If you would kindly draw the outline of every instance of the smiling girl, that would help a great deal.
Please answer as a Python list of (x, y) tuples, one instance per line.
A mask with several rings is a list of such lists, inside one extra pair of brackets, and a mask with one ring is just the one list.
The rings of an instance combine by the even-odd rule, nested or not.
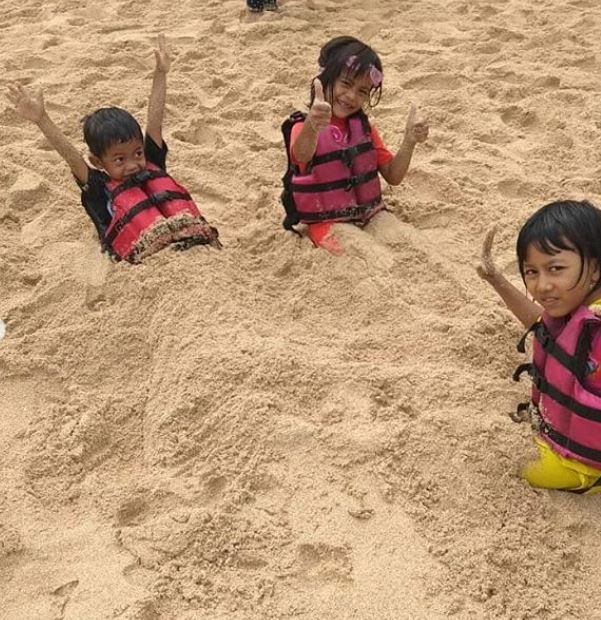
[(336, 255), (344, 251), (332, 230), (333, 223), (348, 223), (363, 227), (386, 208), (381, 195), (379, 174), (391, 185), (399, 185), (407, 172), (416, 144), (428, 138), (428, 123), (419, 116), (415, 107), (411, 107), (401, 145), (396, 155), (386, 148), (377, 130), (367, 117), (367, 110), (376, 106), (382, 93), (383, 71), (380, 59), (372, 48), (353, 37), (343, 36), (331, 40), (320, 50), (319, 61), (320, 72), (311, 85), (310, 109), (308, 115), (296, 112), (282, 126), (288, 151), (289, 165), (284, 180), (283, 200), (287, 215), (283, 226), (291, 231), (297, 223), (308, 224), (308, 236), (316, 246), (324, 247)]
[[(539, 456), (522, 470), (522, 475), (532, 486), (584, 493), (601, 492), (601, 211), (589, 202), (563, 201), (546, 205), (533, 214), (522, 227), (517, 240), (517, 254), (519, 269), (527, 290), (533, 301), (527, 298), (498, 271), (491, 257), (494, 230), (489, 232), (484, 243), (478, 274), (493, 286), (511, 311), (534, 336), (532, 363), (521, 364), (513, 375), (516, 381), (526, 371), (533, 380), (531, 402), (520, 404), (513, 420), (520, 421), (529, 417), (534, 429)], [(517, 347), (524, 353), (524, 336)]]

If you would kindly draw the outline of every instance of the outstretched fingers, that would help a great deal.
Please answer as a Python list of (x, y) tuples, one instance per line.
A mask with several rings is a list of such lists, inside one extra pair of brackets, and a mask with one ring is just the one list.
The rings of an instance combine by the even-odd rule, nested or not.
[(481, 252), (481, 263), (477, 268), (478, 274), (485, 279), (492, 276), (496, 273), (497, 269), (492, 256), (492, 248), (497, 230), (497, 226), (495, 224), (487, 233), (484, 239)]

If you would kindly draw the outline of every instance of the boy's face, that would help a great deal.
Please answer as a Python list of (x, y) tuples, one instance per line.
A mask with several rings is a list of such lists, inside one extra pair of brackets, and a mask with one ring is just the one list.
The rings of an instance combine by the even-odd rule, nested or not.
[(126, 142), (122, 142), (111, 145), (101, 157), (89, 157), (92, 164), (102, 169), (114, 180), (121, 180), (144, 169), (146, 164), (144, 153), (144, 146), (142, 140), (137, 137)]

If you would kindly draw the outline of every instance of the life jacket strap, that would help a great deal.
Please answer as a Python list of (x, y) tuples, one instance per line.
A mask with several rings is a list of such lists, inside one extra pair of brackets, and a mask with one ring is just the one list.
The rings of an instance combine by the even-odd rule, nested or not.
[(536, 389), (540, 392), (547, 395), (555, 401), (580, 417), (597, 422), (601, 423), (601, 409), (594, 408), (583, 404), (562, 392), (547, 381), (534, 364), (521, 364), (515, 371), (513, 377), (518, 382), (522, 373), (527, 371)]
[(522, 353), (526, 353), (525, 345), (527, 338), (531, 332), (535, 330), (542, 321), (538, 320), (525, 332), (518, 342), (517, 347), (518, 352)]
[(163, 178), (169, 176), (164, 170), (156, 170), (144, 169), (139, 172), (126, 178), (116, 187), (111, 192), (111, 200), (112, 200), (124, 191), (125, 191), (134, 187), (138, 187), (150, 180), (158, 178)]
[(601, 450), (597, 450), (574, 441), (553, 428), (546, 421), (542, 421), (540, 432), (550, 438), (553, 442), (575, 454), (596, 462), (601, 463)]
[(290, 190), (293, 192), (304, 193), (318, 193), (342, 189), (349, 191), (355, 187), (376, 178), (378, 174), (378, 170), (374, 170), (358, 175), (354, 175), (347, 179), (340, 179), (335, 181), (324, 183), (319, 183), (307, 185), (294, 183), (290, 183)]
[(381, 203), (381, 194), (367, 203), (362, 204), (335, 210), (330, 210), (316, 213), (314, 212), (304, 212), (298, 211), (300, 220), (310, 223), (314, 223), (329, 220), (343, 220), (350, 221), (355, 220), (359, 221), (363, 219), (363, 216), (376, 206)]
[(105, 237), (104, 243), (110, 245), (127, 224), (137, 215), (145, 209), (152, 207), (171, 200), (191, 200), (190, 194), (186, 192), (162, 191), (152, 195), (133, 206), (117, 221), (113, 227)]
[(341, 160), (350, 168), (354, 159), (359, 155), (375, 149), (372, 142), (368, 141), (346, 149), (342, 149), (321, 155), (314, 156), (310, 163), (312, 169), (319, 165), (331, 162), (337, 160)]

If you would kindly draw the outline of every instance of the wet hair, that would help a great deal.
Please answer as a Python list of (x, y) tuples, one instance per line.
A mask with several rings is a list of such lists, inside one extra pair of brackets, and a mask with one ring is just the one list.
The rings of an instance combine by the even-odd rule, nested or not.
[[(583, 276), (585, 261), (589, 260), (596, 261), (601, 267), (601, 210), (588, 201), (556, 201), (548, 204), (540, 208), (528, 219), (519, 232), (516, 247), (519, 269), (524, 281), (524, 265), (529, 247), (532, 243), (540, 251), (546, 254), (553, 255), (563, 250), (575, 251), (579, 254), (581, 261), (580, 273), (578, 283)], [(595, 284), (594, 289), (601, 286), (601, 278)]]
[(144, 140), (140, 125), (130, 113), (123, 109), (116, 107), (106, 107), (97, 110), (83, 119), (83, 127), (84, 139), (91, 153), (97, 157), (102, 157), (112, 145), (127, 142), (134, 139)]
[[(354, 37), (348, 36), (340, 36), (329, 41), (321, 48), (318, 60), (321, 73), (317, 76), (323, 84), (324, 93), (332, 92), (335, 81), (346, 71), (353, 77), (364, 74), (369, 74), (372, 67), (376, 67), (382, 74), (383, 70), (380, 59), (376, 52), (370, 47)], [(371, 86), (368, 103), (369, 107), (375, 107), (381, 98), (382, 82), (377, 86)], [(313, 104), (315, 94), (313, 84), (311, 88), (310, 106)], [(350, 67), (348, 63), (350, 58), (353, 58)]]

